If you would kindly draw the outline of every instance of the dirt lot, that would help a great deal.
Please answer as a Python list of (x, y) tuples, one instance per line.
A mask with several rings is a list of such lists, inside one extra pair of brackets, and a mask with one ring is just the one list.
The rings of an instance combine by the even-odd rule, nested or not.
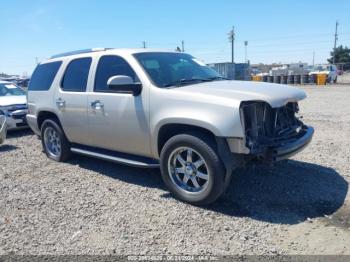
[(350, 254), (350, 205), (348, 184), (350, 180), (350, 86), (340, 85), (320, 88), (304, 87), (310, 98), (300, 103), (305, 122), (316, 127), (315, 138), (309, 147), (291, 160), (280, 163), (270, 170), (254, 166), (237, 172), (227, 193), (218, 203), (206, 208), (194, 207), (175, 200), (166, 191), (157, 170), (151, 171), (127, 167), (93, 159), (78, 156), (65, 164), (49, 161), (41, 151), (40, 141), (28, 131), (11, 133), (5, 145), (0, 147), (0, 254), (188, 254)]

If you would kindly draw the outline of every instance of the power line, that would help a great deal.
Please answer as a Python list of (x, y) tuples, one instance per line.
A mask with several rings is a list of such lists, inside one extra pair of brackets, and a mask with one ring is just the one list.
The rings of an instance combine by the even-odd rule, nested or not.
[[(274, 37), (269, 38), (249, 39), (249, 46), (265, 46), (276, 45), (276, 42), (282, 42), (277, 45), (286, 45), (305, 44), (322, 43), (328, 43), (333, 41), (331, 40), (325, 40), (330, 38), (328, 37), (334, 34), (331, 33), (324, 34), (318, 34), (298, 35), (294, 35)], [(193, 41), (189, 40), (191, 41), (186, 41), (187, 46), (195, 45), (196, 46), (211, 46), (216, 45), (222, 43), (221, 40), (204, 43), (201, 41)], [(151, 46), (163, 46), (173, 47), (179, 44), (175, 42), (146, 42)], [(309, 41), (305, 42), (300, 42), (300, 37), (311, 39), (313, 39), (321, 37), (325, 39), (320, 41), (316, 40)], [(340, 33), (338, 31), (338, 36), (345, 35), (350, 35), (350, 32), (346, 32)], [(240, 41), (245, 41), (240, 39), (235, 37), (235, 40)], [(347, 40), (350, 38), (342, 39), (343, 40)], [(296, 39), (294, 40), (288, 40), (290, 39)], [(269, 41), (271, 40), (277, 40), (275, 41)], [(288, 41), (288, 43), (284, 42)], [(254, 43), (258, 42), (258, 44)], [(266, 43), (259, 43), (264, 42)]]
[(278, 46), (288, 46), (303, 45), (314, 44), (325, 43), (329, 43), (333, 42), (330, 40), (326, 40), (328, 41), (316, 41), (298, 42), (290, 42), (290, 41), (287, 43), (281, 43), (273, 44), (275, 43), (258, 44), (251, 44), (250, 46), (258, 47), (271, 46), (275, 47)]
[[(258, 54), (280, 54), (299, 53), (308, 53), (313, 52), (314, 49), (287, 49), (283, 50), (275, 50), (261, 51), (263, 50), (258, 51), (252, 50), (254, 51), (250, 51), (251, 57), (253, 53), (255, 55)], [(203, 54), (207, 55), (214, 54), (227, 55), (227, 52), (221, 53), (223, 52), (211, 51), (202, 52), (198, 51), (200, 52), (196, 52), (196, 54)], [(319, 51), (329, 51), (329, 48), (319, 48), (321, 49), (316, 49)]]
[(273, 37), (263, 38), (250, 39), (250, 41), (259, 41), (272, 40), (285, 39), (298, 38), (309, 37), (313, 37), (313, 38), (318, 36), (318, 37), (322, 36), (324, 37), (332, 35), (332, 33), (323, 33), (321, 34), (311, 34), (293, 35), (277, 36)]

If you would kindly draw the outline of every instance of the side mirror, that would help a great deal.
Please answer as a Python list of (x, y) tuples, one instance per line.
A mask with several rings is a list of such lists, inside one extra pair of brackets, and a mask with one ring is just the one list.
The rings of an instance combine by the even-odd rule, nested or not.
[(134, 82), (134, 81), (131, 77), (123, 75), (116, 75), (118, 76), (113, 76), (108, 79), (107, 84), (109, 88), (112, 92), (119, 93), (131, 94), (134, 96), (139, 96), (142, 90), (142, 84), (138, 82)]

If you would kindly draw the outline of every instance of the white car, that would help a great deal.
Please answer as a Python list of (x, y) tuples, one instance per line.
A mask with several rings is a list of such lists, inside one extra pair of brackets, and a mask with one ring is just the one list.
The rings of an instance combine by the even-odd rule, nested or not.
[(10, 82), (4, 81), (0, 81), (0, 115), (4, 115), (6, 118), (7, 130), (12, 130), (24, 128), (28, 127), (26, 119), (26, 115), (28, 111), (27, 108), (27, 103), (26, 92), (19, 87)]
[(337, 81), (337, 73), (338, 71), (336, 66), (334, 65), (321, 65), (313, 68), (309, 74), (309, 75), (322, 74), (327, 74), (327, 82), (330, 83), (336, 83)]

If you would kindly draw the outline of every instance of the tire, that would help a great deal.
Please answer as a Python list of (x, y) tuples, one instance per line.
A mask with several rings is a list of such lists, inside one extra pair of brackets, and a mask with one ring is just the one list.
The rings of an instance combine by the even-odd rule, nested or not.
[(333, 82), (335, 85), (337, 82), (337, 77), (336, 77)]
[[(48, 119), (43, 122), (41, 129), (41, 138), (43, 149), (48, 158), (58, 162), (63, 162), (69, 159), (71, 155), (70, 144), (63, 131), (59, 124), (55, 120), (51, 119)], [(53, 137), (52, 142), (50, 142), (50, 137)]]
[[(180, 134), (169, 139), (165, 144), (161, 152), (160, 162), (162, 179), (171, 193), (177, 198), (194, 205), (206, 205), (212, 203), (220, 197), (224, 190), (224, 185), (225, 169), (217, 153), (214, 145), (206, 137), (199, 134)], [(193, 158), (188, 159), (189, 150)]]

